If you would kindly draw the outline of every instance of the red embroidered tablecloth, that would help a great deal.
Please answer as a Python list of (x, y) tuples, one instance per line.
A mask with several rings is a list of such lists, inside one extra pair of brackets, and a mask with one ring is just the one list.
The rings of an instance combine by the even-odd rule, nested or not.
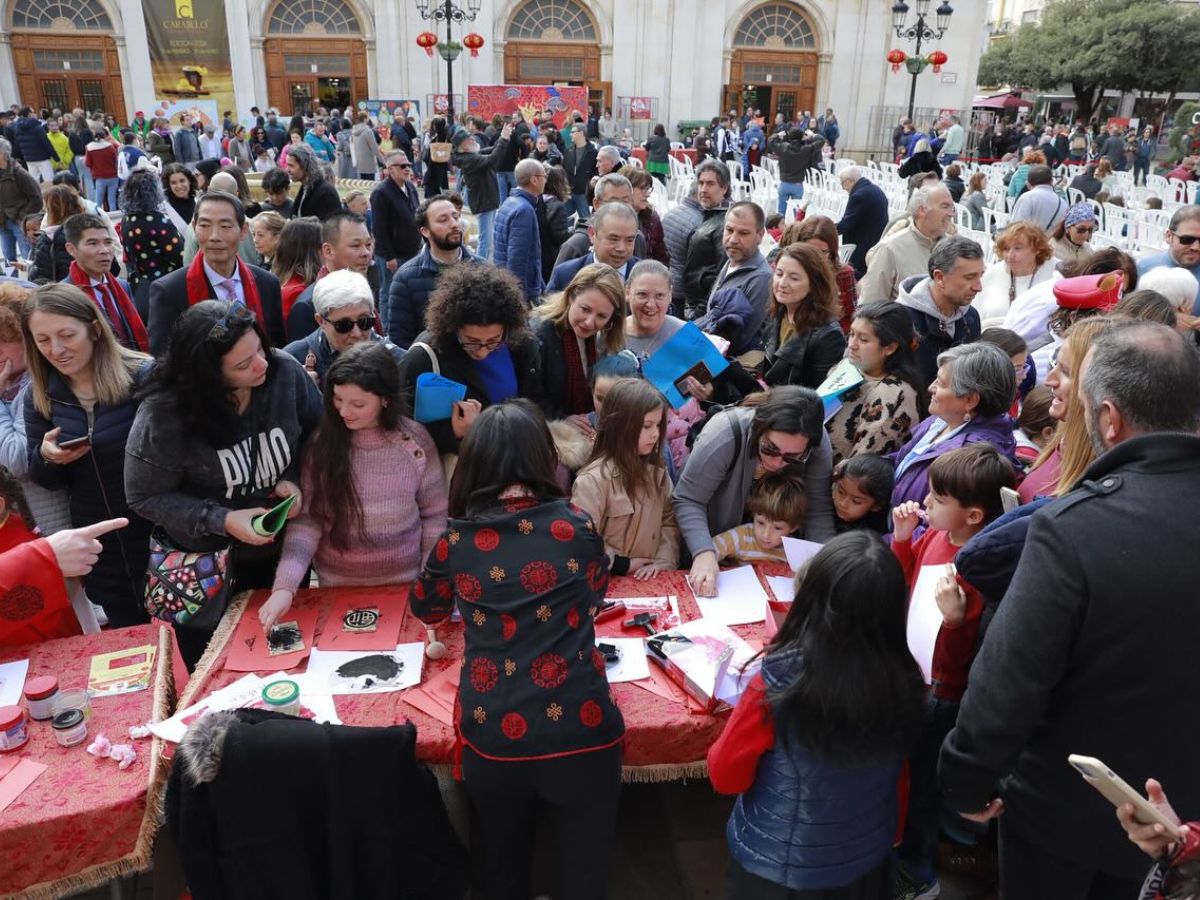
[(113, 760), (98, 760), (84, 752), (88, 742), (101, 731), (115, 743), (130, 743), (127, 727), (166, 717), (174, 692), (172, 673), (173, 636), (169, 627), (145, 625), (0, 650), (0, 662), (29, 658), (28, 678), (50, 674), (57, 676), (61, 689), (85, 688), (93, 655), (153, 644), (157, 650), (151, 689), (123, 695), (92, 699), (88, 741), (69, 749), (58, 746), (48, 722), (29, 722), (30, 740), (24, 747), (5, 756), (31, 759), (48, 766), (0, 815), (0, 896), (19, 893), (22, 898), (60, 897), (97, 886), (113, 878), (148, 868), (166, 774), (160, 739), (135, 741), (139, 759), (123, 772)]
[[(726, 717), (690, 712), (687, 706), (654, 694), (632, 682), (611, 686), (626, 723), (624, 756), (626, 781), (662, 781), (707, 776), (706, 752), (721, 732)], [(339, 716), (348, 725), (375, 726), (394, 724), (409, 718), (418, 728), (418, 757), (431, 765), (450, 765), (453, 756), (454, 734), (451, 727), (404, 702), (404, 692), (334, 697)], [(222, 667), (227, 647), (250, 597), (244, 594), (235, 602), (180, 699), (181, 709), (243, 676)], [(608, 599), (673, 595), (679, 597), (680, 613), (685, 622), (701, 615), (682, 572), (669, 572), (643, 582), (629, 577), (612, 577), (607, 593)], [(294, 605), (298, 608), (319, 607), (318, 636), (337, 599), (352, 594), (366, 599), (379, 594), (380, 588), (320, 588), (298, 592)], [(464, 644), (462, 624), (440, 626), (438, 635), (450, 651), (442, 661), (425, 660), (424, 681), (453, 665), (461, 665)], [(426, 633), (421, 622), (411, 615), (406, 618), (400, 635), (403, 642), (423, 641)], [(616, 619), (599, 624), (598, 635), (635, 637), (646, 635), (643, 630), (624, 630)], [(763, 625), (737, 626), (733, 630), (756, 646), (763, 636)], [(763, 568), (765, 574), (786, 574), (786, 566)], [(291, 671), (303, 672), (306, 662)]]

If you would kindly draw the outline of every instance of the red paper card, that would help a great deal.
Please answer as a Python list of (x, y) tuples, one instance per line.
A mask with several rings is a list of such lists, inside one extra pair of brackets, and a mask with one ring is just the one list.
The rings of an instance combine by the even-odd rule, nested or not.
[(445, 670), (422, 685), (407, 691), (404, 695), (405, 702), (447, 725), (453, 726), (453, 712), (458, 690), (461, 666), (453, 664), (449, 669)]
[[(331, 651), (375, 651), (394, 650), (400, 640), (400, 633), (403, 626), (408, 605), (407, 598), (408, 590), (406, 586), (402, 588), (384, 588), (369, 591), (357, 591), (340, 597), (331, 610), (319, 637), (318, 645), (320, 649)], [(379, 612), (374, 631), (348, 630), (345, 624), (346, 616), (353, 611), (374, 609)]]
[(299, 626), (304, 644), (303, 649), (272, 656), (269, 651), (267, 636), (257, 616), (261, 603), (247, 605), (233, 637), (224, 665), (227, 670), (242, 672), (276, 672), (290, 669), (299, 665), (307, 658), (313, 646), (319, 609), (292, 609), (280, 617), (280, 623), (294, 622)]
[(0, 813), (26, 790), (35, 779), (49, 767), (29, 759), (21, 759), (0, 781)]

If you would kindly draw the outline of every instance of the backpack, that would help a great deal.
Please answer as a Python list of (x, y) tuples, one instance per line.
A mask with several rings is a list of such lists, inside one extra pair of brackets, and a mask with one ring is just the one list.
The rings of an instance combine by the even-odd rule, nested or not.
[(1070, 145), (1070, 151), (1078, 153), (1085, 152), (1087, 148), (1087, 140), (1086, 135), (1082, 132), (1078, 132), (1071, 138)]

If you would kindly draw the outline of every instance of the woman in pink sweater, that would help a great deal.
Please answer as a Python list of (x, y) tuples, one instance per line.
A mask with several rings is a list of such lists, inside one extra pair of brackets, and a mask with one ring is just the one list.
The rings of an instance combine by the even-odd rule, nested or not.
[(269, 629), (288, 608), (309, 566), (315, 564), (322, 586), (357, 585), (387, 585), (413, 581), (447, 522), (447, 495), (439, 455), (426, 429), (405, 416), (397, 362), (380, 342), (365, 342), (342, 352), (326, 372), (323, 420), (306, 449), (301, 476), (303, 509), (288, 527), (270, 598), (260, 610), (260, 621)]

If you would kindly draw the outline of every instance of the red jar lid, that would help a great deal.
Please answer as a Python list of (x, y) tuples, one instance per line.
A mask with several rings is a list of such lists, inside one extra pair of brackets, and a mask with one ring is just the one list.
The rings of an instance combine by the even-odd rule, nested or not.
[(27, 700), (40, 700), (50, 696), (57, 692), (58, 688), (57, 678), (51, 674), (30, 679), (25, 683), (24, 694)]
[(5, 706), (0, 708), (0, 731), (7, 730), (22, 721), (25, 716), (25, 712), (23, 708), (19, 706)]

